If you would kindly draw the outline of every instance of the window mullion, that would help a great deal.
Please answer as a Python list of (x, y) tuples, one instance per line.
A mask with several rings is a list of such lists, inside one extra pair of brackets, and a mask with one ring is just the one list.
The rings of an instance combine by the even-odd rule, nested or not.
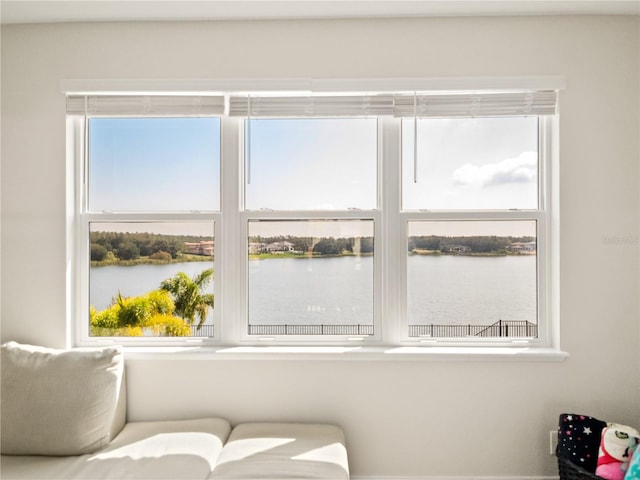
[(382, 214), (382, 235), (379, 243), (382, 269), (380, 276), (382, 285), (382, 303), (380, 329), (383, 343), (394, 344), (399, 342), (402, 337), (402, 326), (406, 311), (404, 299), (406, 295), (406, 266), (404, 262), (403, 253), (406, 243), (406, 226), (399, 214), (401, 210), (401, 123), (399, 119), (387, 118), (381, 120), (382, 129), (381, 142), (381, 159), (379, 169), (379, 178), (380, 206)]
[(221, 202), (222, 220), (219, 227), (220, 244), (217, 253), (217, 264), (220, 274), (216, 276), (219, 284), (221, 301), (215, 303), (218, 310), (217, 325), (217, 338), (224, 344), (238, 343), (241, 331), (239, 319), (243, 318), (244, 304), (246, 297), (246, 291), (242, 286), (246, 280), (245, 254), (242, 219), (239, 213), (242, 207), (243, 191), (242, 187), (243, 169), (239, 160), (242, 154), (241, 120), (224, 117), (222, 125), (221, 180)]

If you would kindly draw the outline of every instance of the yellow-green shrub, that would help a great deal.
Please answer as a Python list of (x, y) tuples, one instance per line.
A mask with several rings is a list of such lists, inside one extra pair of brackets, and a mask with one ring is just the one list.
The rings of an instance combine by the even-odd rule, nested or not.
[(164, 336), (191, 336), (191, 328), (183, 319), (170, 315), (162, 314), (158, 314), (151, 317), (145, 324), (146, 327), (151, 327), (155, 335)]

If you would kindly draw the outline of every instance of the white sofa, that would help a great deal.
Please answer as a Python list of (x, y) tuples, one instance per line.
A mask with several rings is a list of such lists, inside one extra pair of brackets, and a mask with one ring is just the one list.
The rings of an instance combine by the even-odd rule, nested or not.
[(160, 479), (268, 480), (301, 479), (349, 480), (349, 473), (344, 434), (338, 426), (325, 424), (291, 423), (243, 423), (234, 427), (224, 419), (212, 418), (126, 423), (126, 395), (123, 354), (120, 348), (56, 350), (11, 343), (2, 345), (2, 375), (0, 417), (1, 438), (0, 478), (37, 480), (72, 479), (84, 480), (123, 479), (153, 480)]

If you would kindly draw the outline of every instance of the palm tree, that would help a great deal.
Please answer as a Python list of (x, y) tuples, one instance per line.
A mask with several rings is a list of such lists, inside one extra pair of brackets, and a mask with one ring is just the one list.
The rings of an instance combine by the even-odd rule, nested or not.
[(198, 327), (199, 330), (205, 321), (209, 311), (214, 305), (214, 296), (210, 293), (202, 293), (203, 289), (210, 283), (213, 278), (214, 272), (213, 268), (205, 270), (191, 278), (183, 272), (179, 272), (173, 277), (165, 280), (161, 283), (160, 288), (171, 293), (174, 298), (175, 308), (174, 314), (184, 319), (192, 326), (195, 322), (197, 316), (199, 320)]

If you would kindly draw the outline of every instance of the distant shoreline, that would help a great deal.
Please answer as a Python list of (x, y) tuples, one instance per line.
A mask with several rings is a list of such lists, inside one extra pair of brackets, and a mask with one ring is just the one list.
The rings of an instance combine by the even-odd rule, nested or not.
[(416, 249), (408, 253), (411, 255), (428, 256), (455, 256), (478, 257), (492, 257), (515, 256), (535, 256), (537, 252), (511, 252), (507, 251), (491, 252), (442, 252), (438, 250), (426, 250)]
[[(200, 262), (212, 262), (214, 257), (186, 254), (181, 254), (178, 258), (169, 260), (152, 259), (148, 257), (142, 257), (132, 260), (119, 260), (91, 261), (91, 267), (96, 268), (110, 266), (164, 265), (181, 263)], [(332, 254), (316, 254), (312, 255), (286, 252), (280, 253), (271, 253), (249, 254), (249, 260), (260, 260), (289, 258), (302, 259), (312, 259), (347, 257), (370, 257), (374, 255), (373, 253), (366, 253), (358, 255), (352, 253)], [(444, 252), (437, 250), (421, 250), (417, 249), (407, 253), (410, 255), (425, 256), (453, 256), (476, 257), (494, 257), (517, 256), (535, 256), (537, 252), (469, 252), (465, 253), (459, 252), (454, 253)]]
[(177, 258), (169, 260), (152, 259), (148, 257), (141, 257), (131, 260), (122, 260), (118, 259), (98, 261), (91, 261), (91, 267), (120, 266), (152, 265), (164, 265), (180, 263), (197, 262), (213, 262), (213, 257), (208, 256), (185, 254), (180, 254)]
[(310, 255), (307, 253), (301, 253), (283, 252), (281, 253), (271, 253), (249, 254), (249, 260), (254, 260), (277, 259), (286, 258), (307, 259), (311, 258), (315, 259), (326, 258), (349, 257), (354, 257), (358, 256), (363, 257), (369, 257), (373, 256), (373, 253), (354, 254), (355, 253), (327, 254), (316, 254)]

